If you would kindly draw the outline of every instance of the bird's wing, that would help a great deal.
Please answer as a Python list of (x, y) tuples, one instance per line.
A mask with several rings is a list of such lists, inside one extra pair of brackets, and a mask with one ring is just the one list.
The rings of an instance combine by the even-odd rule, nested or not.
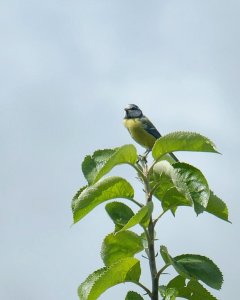
[(161, 135), (156, 128), (147, 117), (143, 116), (141, 119), (141, 122), (143, 127), (146, 131), (157, 139), (161, 137)]
[[(161, 135), (156, 128), (147, 117), (143, 116), (141, 119), (141, 124), (142, 122), (143, 127), (146, 131), (157, 139), (161, 137)], [(172, 153), (169, 153), (170, 156), (177, 162), (179, 162), (178, 158)]]

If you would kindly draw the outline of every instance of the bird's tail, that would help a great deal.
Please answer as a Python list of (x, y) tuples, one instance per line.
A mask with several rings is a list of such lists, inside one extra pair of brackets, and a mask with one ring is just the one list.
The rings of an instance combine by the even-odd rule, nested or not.
[(177, 162), (179, 162), (178, 158), (172, 153), (169, 153), (170, 156)]

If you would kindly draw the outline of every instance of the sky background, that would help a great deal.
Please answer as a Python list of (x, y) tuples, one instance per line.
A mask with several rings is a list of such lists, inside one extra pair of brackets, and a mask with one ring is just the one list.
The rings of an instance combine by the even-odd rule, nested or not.
[[(0, 35), (1, 39), (0, 56), (0, 137), (1, 141), (0, 154), (1, 163), (0, 180), (1, 209), (0, 214), (0, 235), (1, 239), (0, 256), (0, 298), (10, 300), (67, 300), (78, 300), (77, 287), (91, 272), (103, 266), (99, 253), (103, 238), (114, 228), (106, 215), (103, 204), (82, 221), (72, 227), (71, 200), (73, 195), (85, 182), (81, 170), (81, 163), (85, 156), (97, 149), (110, 148), (133, 142), (122, 124), (123, 108), (129, 103), (136, 103), (163, 134), (179, 130), (195, 131), (212, 138), (222, 155), (195, 153), (178, 153), (179, 158), (200, 168), (208, 179), (210, 187), (228, 204), (232, 225), (206, 214), (196, 217), (190, 208), (181, 208), (174, 219), (170, 214), (165, 216), (158, 226), (160, 243), (165, 244), (173, 255), (185, 253), (198, 253), (212, 258), (223, 271), (225, 281), (221, 292), (211, 291), (220, 300), (235, 299), (239, 289), (240, 212), (239, 201), (239, 118), (240, 108), (239, 89), (240, 67), (240, 2), (232, 0), (181, 0), (157, 1), (129, 0), (65, 1), (61, 0), (19, 1), (8, 0), (0, 2)], [(99, 298), (103, 300), (123, 300), (126, 292), (133, 285), (120, 285), (108, 291)], [(111, 173), (129, 176), (129, 181), (138, 189), (134, 173), (126, 167), (118, 167)], [(145, 261), (142, 281), (148, 282), (148, 269)]]

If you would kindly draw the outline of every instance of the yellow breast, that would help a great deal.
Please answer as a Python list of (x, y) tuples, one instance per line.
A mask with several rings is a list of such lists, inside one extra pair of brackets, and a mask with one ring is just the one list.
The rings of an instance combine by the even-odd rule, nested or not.
[(142, 125), (141, 121), (137, 118), (135, 119), (124, 119), (124, 122), (123, 120), (124, 125), (128, 130), (132, 137), (136, 142), (142, 146), (147, 149), (152, 149), (153, 146), (156, 140), (156, 138), (147, 132)]

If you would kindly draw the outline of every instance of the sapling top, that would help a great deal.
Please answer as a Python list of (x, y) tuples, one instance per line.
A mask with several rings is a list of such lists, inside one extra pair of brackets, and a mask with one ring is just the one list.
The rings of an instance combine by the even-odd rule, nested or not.
[[(181, 298), (199, 300), (217, 300), (207, 289), (207, 286), (218, 290), (222, 287), (223, 278), (222, 273), (213, 261), (206, 257), (198, 254), (183, 254), (175, 256), (171, 255), (166, 246), (155, 244), (161, 242), (156, 240), (158, 236), (156, 225), (166, 213), (170, 212), (169, 217), (174, 216), (182, 206), (186, 206), (195, 211), (196, 215), (207, 213), (228, 222), (228, 210), (226, 204), (210, 190), (207, 180), (199, 169), (184, 162), (177, 162), (168, 154), (178, 151), (193, 151), (218, 153), (213, 143), (207, 138), (197, 133), (187, 132), (174, 132), (156, 139), (154, 144), (146, 144), (146, 149), (152, 149), (153, 162), (149, 165), (145, 157), (138, 156), (136, 149), (133, 145), (126, 145), (111, 149), (97, 150), (91, 155), (86, 156), (82, 164), (82, 170), (87, 182), (85, 186), (79, 189), (72, 201), (73, 220), (75, 224), (86, 216), (93, 216), (92, 209), (106, 201), (105, 209), (114, 226), (110, 233), (104, 238), (100, 252), (104, 267), (90, 274), (87, 278), (79, 287), (78, 292), (80, 300), (96, 300), (108, 289), (118, 284), (132, 282), (138, 290), (128, 292), (124, 300), (162, 299), (171, 300)], [(135, 198), (133, 186), (124, 178), (117, 176), (107, 176), (111, 169), (121, 164), (125, 164), (134, 169), (138, 178), (142, 184), (144, 193), (142, 198)], [(141, 280), (141, 274), (144, 270), (141, 266), (141, 261), (135, 257), (137, 253), (145, 252), (144, 257), (148, 259), (152, 285), (148, 286)], [(161, 281), (162, 275), (171, 265), (176, 273), (165, 286)], [(135, 226), (140, 226), (142, 233), (138, 234), (134, 232)], [(153, 205), (157, 202), (161, 204), (161, 209)], [(99, 227), (102, 221), (102, 216), (99, 220)], [(175, 234), (172, 230), (170, 234)]]

